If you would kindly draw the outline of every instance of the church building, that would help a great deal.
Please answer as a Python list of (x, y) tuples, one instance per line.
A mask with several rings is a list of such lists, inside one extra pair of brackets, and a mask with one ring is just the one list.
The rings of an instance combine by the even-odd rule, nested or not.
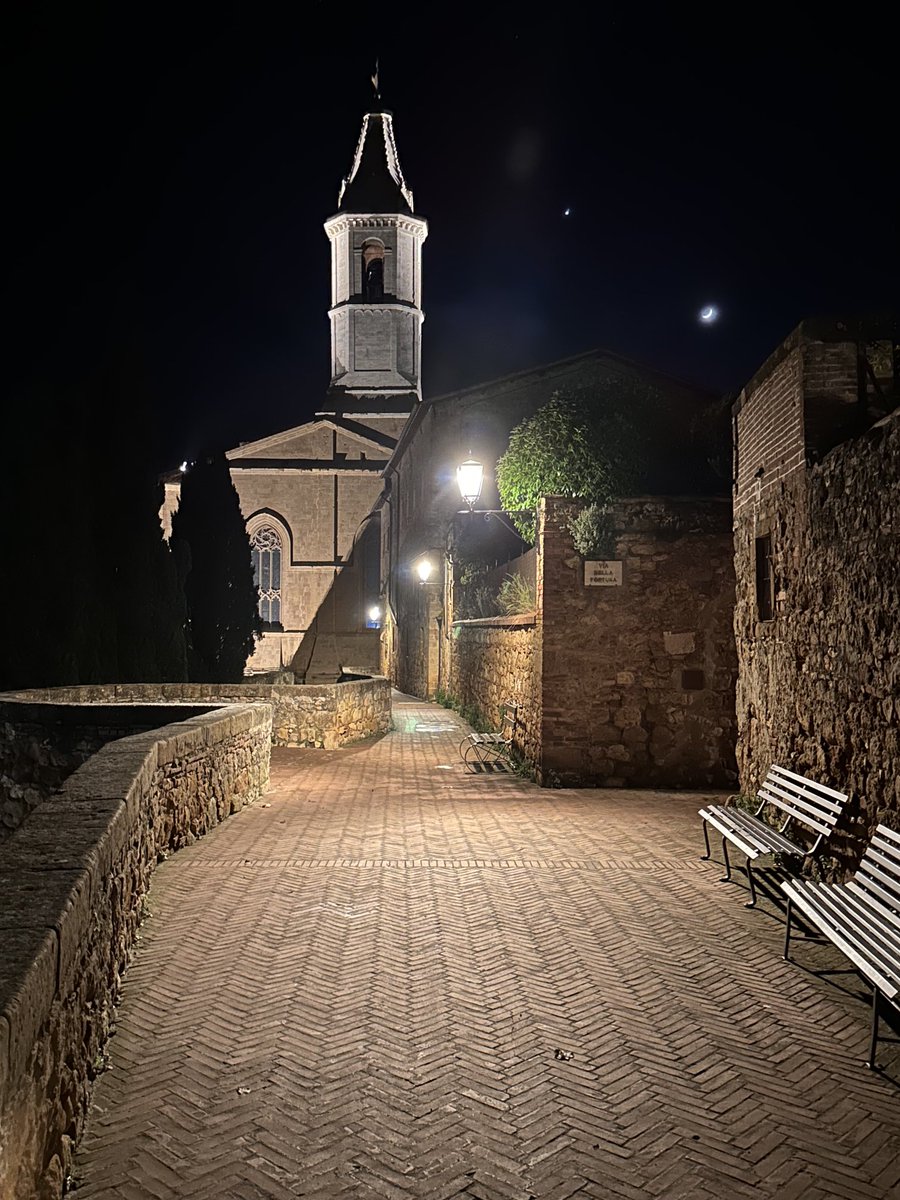
[[(315, 420), (238, 447), (226, 453), (250, 539), (265, 631), (246, 667), (249, 673), (291, 668), (301, 643), (356, 543), (360, 542), (352, 586), (339, 605), (329, 604), (329, 626), (307, 639), (306, 658), (312, 654), (311, 640), (327, 644), (326, 660), (347, 670), (377, 671), (379, 664), (379, 550), (376, 530), (366, 538), (366, 527), (382, 488), (382, 475), (410, 414), (421, 400), (422, 247), (428, 223), (414, 213), (413, 195), (402, 173), (390, 113), (377, 106), (365, 115), (351, 168), (340, 189), (337, 212), (324, 225), (331, 247), (331, 382)], [(180, 495), (178, 473), (166, 479), (163, 521), (168, 531)]]
[[(549, 401), (557, 390), (614, 382), (653, 389), (658, 399), (651, 442), (665, 447), (664, 469), (646, 482), (657, 495), (716, 491), (722, 484), (703, 480), (689, 440), (712, 396), (602, 349), (529, 369), (445, 396), (423, 398), (421, 386), (422, 252), (428, 224), (414, 212), (413, 196), (402, 173), (390, 113), (377, 104), (365, 116), (351, 167), (340, 188), (337, 212), (324, 223), (331, 248), (331, 381), (313, 421), (231, 449), (227, 456), (250, 541), (265, 630), (246, 666), (247, 674), (289, 671), (298, 683), (332, 682), (342, 674), (388, 674), (396, 685), (420, 695), (434, 695), (452, 658), (451, 640), (459, 633), (453, 608), (431, 612), (410, 564), (425, 551), (435, 551), (436, 582), (450, 579), (446, 543), (460, 502), (453, 481), (457, 464), (471, 452), (489, 467), (482, 502), (489, 510), (500, 504), (489, 469), (506, 448), (511, 429)], [(166, 481), (165, 525), (177, 507), (181, 476), (177, 472)]]

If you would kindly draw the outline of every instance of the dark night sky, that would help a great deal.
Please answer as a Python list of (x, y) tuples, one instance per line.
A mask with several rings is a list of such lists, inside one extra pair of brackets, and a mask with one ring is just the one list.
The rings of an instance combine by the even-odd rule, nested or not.
[[(894, 82), (888, 31), (861, 10), (841, 24), (750, 9), (708, 17), (680, 5), (662, 17), (646, 6), (610, 4), (589, 19), (576, 6), (544, 6), (539, 23), (519, 6), (186, 5), (182, 7), (34, 3), (5, 38), (10, 215), (6, 279), (7, 393), (85, 380), (102, 360), (118, 355), (147, 383), (170, 462), (194, 455), (206, 441), (231, 445), (298, 424), (315, 411), (329, 378), (329, 252), (321, 222), (333, 212), (371, 92), (367, 79), (379, 54), (383, 96), (393, 111), (402, 167), (431, 230), (425, 246), (424, 385), (426, 396), (601, 345), (717, 390), (737, 388), (802, 317), (896, 308), (900, 286)], [(703, 328), (696, 313), (707, 301), (721, 305), (721, 321)]]

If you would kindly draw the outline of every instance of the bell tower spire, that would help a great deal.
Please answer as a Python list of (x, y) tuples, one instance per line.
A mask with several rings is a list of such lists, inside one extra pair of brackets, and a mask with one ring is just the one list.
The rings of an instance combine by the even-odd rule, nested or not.
[(339, 190), (337, 214), (324, 223), (332, 253), (331, 353), (332, 365), (327, 412), (348, 414), (408, 414), (421, 398), (421, 269), (422, 245), (427, 235), (427, 222), (414, 213), (413, 195), (402, 172), (393, 129), (393, 114), (381, 105), (377, 61), (372, 81), (375, 96), (365, 115), (351, 167)]

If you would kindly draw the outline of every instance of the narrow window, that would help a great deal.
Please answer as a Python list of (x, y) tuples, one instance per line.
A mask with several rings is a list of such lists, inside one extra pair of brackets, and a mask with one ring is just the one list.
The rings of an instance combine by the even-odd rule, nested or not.
[(264, 624), (270, 626), (278, 626), (281, 622), (281, 589), (280, 584), (282, 547), (280, 535), (276, 529), (266, 524), (257, 528), (251, 536), (251, 546), (254, 580), (259, 592), (259, 611)]
[(367, 241), (362, 248), (362, 295), (365, 302), (374, 303), (382, 301), (384, 297), (384, 245), (378, 241)]
[(775, 610), (774, 600), (775, 596), (773, 563), (772, 558), (772, 539), (770, 533), (755, 539), (755, 566), (756, 594), (758, 617), (759, 621), (768, 621), (773, 619)]

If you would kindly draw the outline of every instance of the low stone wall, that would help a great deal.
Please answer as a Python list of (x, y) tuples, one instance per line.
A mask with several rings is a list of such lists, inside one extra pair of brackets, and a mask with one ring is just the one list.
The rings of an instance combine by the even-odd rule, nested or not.
[(36, 704), (0, 698), (0, 842), (10, 836), (36, 807), (56, 791), (70, 774), (109, 741), (169, 724), (205, 711), (194, 706), (182, 710), (178, 706), (114, 705)]
[(387, 732), (391, 725), (391, 691), (389, 681), (381, 676), (326, 685), (272, 686), (273, 719), (273, 743), (280, 746), (306, 746), (333, 749), (364, 738)]
[(263, 702), (272, 705), (273, 743), (282, 746), (334, 749), (389, 730), (391, 721), (390, 681), (383, 677), (373, 677), (332, 684), (304, 685), (261, 683), (220, 684), (141, 684), (89, 685), (65, 688), (37, 689), (7, 695), (11, 698), (83, 704), (109, 703), (126, 704), (178, 703), (211, 704)]
[(488, 725), (499, 729), (501, 704), (510, 701), (518, 705), (514, 741), (515, 749), (531, 764), (537, 764), (540, 742), (540, 682), (536, 674), (537, 639), (534, 615), (463, 620), (453, 624), (450, 638), (451, 656), (449, 683), (451, 697), (462, 706), (474, 707)]
[(74, 1143), (83, 1128), (92, 1080), (99, 1070), (119, 987), (142, 915), (141, 901), (157, 861), (190, 842), (267, 790), (271, 735), (271, 709), (257, 704), (206, 712), (157, 731), (141, 733), (110, 742), (68, 777), (57, 794), (41, 805), (0, 849), (0, 1196), (5, 1200), (54, 1200), (61, 1195)]

